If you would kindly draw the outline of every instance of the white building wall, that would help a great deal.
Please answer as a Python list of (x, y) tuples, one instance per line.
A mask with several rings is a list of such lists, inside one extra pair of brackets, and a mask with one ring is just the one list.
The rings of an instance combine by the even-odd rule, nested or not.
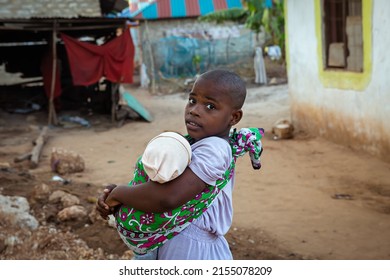
[(331, 86), (324, 84), (321, 78), (321, 57), (319, 59), (318, 44), (322, 44), (320, 36), (316, 30), (316, 11), (314, 1), (310, 0), (287, 0), (286, 5), (286, 22), (289, 90), (291, 99), (292, 119), (296, 127), (325, 137), (336, 142), (342, 143), (357, 149), (362, 149), (390, 161), (390, 59), (388, 53), (390, 46), (390, 1), (384, 0), (378, 0), (372, 1), (371, 56), (371, 62), (372, 70), (367, 83), (363, 88), (353, 89), (343, 86)]

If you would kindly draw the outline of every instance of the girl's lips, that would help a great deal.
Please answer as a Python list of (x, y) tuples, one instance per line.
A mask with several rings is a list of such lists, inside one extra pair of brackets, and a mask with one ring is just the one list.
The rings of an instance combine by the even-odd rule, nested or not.
[(192, 121), (186, 121), (186, 123), (187, 127), (194, 128), (199, 128), (200, 126), (200, 125)]

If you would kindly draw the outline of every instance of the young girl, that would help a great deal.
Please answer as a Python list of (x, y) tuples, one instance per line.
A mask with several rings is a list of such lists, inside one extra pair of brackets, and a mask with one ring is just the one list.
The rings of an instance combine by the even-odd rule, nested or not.
[[(126, 186), (108, 187), (104, 194), (98, 199), (97, 209), (104, 218), (114, 210), (106, 204), (114, 205), (116, 202), (145, 212), (164, 213), (183, 205), (204, 191), (206, 186), (216, 186), (218, 181), (225, 180), (224, 186), (206, 211), (196, 219), (186, 225), (185, 229), (178, 234), (166, 239), (158, 251), (158, 259), (232, 259), (231, 251), (224, 236), (232, 224), (232, 194), (234, 178), (234, 160), (229, 136), (232, 126), (236, 125), (242, 118), (242, 108), (246, 95), (245, 83), (234, 73), (223, 70), (214, 70), (205, 73), (198, 78), (194, 85), (185, 110), (185, 121), (192, 149), (192, 160), (190, 164), (179, 177), (162, 185), (152, 181), (139, 184), (130, 188)], [(224, 178), (228, 173), (228, 178)]]

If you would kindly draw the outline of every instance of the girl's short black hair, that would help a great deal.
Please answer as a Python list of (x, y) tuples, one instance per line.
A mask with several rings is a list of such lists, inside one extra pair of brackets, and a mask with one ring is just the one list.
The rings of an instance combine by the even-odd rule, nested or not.
[(232, 71), (223, 69), (214, 69), (216, 70), (211, 70), (204, 73), (199, 77), (205, 79), (210, 79), (219, 84), (225, 89), (225, 91), (231, 95), (235, 109), (241, 109), (244, 103), (246, 96), (246, 85), (242, 78), (239, 75)]

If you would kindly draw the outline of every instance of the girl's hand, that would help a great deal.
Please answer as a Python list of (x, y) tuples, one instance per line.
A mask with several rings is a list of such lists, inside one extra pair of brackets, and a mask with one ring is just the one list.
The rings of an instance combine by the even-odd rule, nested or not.
[(114, 188), (118, 186), (114, 184), (110, 184), (106, 186), (103, 192), (98, 198), (98, 200), (96, 204), (96, 209), (99, 213), (102, 218), (107, 220), (108, 219), (108, 215), (113, 214), (115, 210), (114, 205), (108, 205), (106, 202), (106, 200), (109, 195)]

